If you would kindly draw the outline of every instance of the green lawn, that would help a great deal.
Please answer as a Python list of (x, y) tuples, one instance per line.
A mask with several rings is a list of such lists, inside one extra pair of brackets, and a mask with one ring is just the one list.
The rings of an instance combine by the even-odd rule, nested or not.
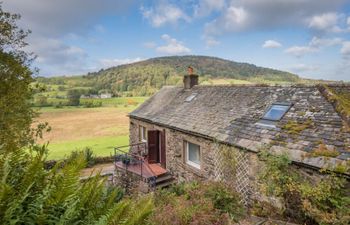
[(119, 146), (128, 145), (129, 141), (129, 136), (119, 136), (117, 137), (101, 137), (78, 140), (59, 142), (57, 143), (49, 144), (48, 148), (49, 150), (49, 159), (61, 159), (68, 155), (75, 150), (79, 150), (85, 147), (91, 147), (96, 156), (108, 156), (114, 154), (114, 147)]

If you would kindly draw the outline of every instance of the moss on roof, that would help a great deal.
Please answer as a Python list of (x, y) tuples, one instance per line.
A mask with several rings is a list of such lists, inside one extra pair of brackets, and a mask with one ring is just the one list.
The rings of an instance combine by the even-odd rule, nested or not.
[(350, 88), (345, 87), (327, 85), (323, 85), (323, 87), (325, 91), (325, 96), (329, 101), (333, 103), (338, 113), (344, 117), (348, 122), (349, 124), (350, 114)]

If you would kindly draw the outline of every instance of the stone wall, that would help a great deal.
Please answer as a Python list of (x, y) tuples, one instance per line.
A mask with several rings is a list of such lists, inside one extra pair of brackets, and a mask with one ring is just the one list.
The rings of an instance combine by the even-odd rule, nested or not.
[[(143, 126), (147, 128), (147, 130), (153, 130), (155, 129), (165, 131), (166, 135), (166, 169), (176, 178), (178, 182), (186, 181), (205, 180), (212, 180), (228, 182), (234, 184), (234, 188), (241, 194), (246, 204), (253, 195), (256, 195), (256, 177), (260, 167), (260, 163), (255, 153), (250, 152), (232, 147), (230, 147), (230, 151), (234, 152), (235, 157), (237, 157), (236, 172), (234, 176), (225, 173), (223, 161), (225, 156), (222, 155), (221, 150), (223, 145), (219, 144), (207, 139), (191, 135), (185, 133), (155, 125), (131, 118), (130, 121), (130, 144), (139, 143), (139, 126)], [(200, 146), (201, 156), (201, 167), (198, 169), (185, 163), (184, 146), (184, 141), (188, 141)]]
[[(178, 182), (200, 180), (207, 180), (222, 181), (231, 185), (239, 193), (240, 193), (245, 204), (249, 204), (252, 199), (274, 202), (278, 205), (278, 201), (268, 199), (260, 193), (258, 186), (258, 179), (259, 173), (264, 167), (264, 163), (260, 161), (256, 152), (245, 150), (231, 146), (221, 144), (214, 141), (175, 130), (158, 126), (153, 124), (130, 118), (130, 144), (139, 143), (139, 125), (143, 126), (150, 130), (155, 130), (165, 131), (166, 135), (166, 169), (176, 178)], [(188, 141), (200, 146), (201, 156), (201, 168), (198, 169), (189, 165), (185, 162), (184, 147), (184, 141)], [(293, 166), (298, 168), (303, 175), (311, 180), (316, 182), (322, 179), (322, 175), (316, 170), (294, 165)], [(228, 156), (223, 153), (228, 150), (234, 158), (234, 171), (228, 171), (225, 164)]]
[(149, 191), (149, 186), (147, 182), (138, 175), (129, 171), (117, 167), (113, 176), (112, 184), (119, 187), (123, 188), (126, 192), (128, 194), (130, 194), (136, 191), (140, 191), (146, 193)]

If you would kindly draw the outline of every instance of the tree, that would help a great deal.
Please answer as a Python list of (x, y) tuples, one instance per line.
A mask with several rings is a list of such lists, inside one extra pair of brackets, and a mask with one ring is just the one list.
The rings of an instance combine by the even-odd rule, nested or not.
[(68, 91), (67, 94), (68, 101), (68, 105), (73, 106), (78, 106), (80, 103), (80, 99), (81, 93), (80, 91), (75, 89), (72, 89)]
[(29, 55), (20, 49), (25, 45), (24, 39), (28, 33), (18, 29), (15, 22), (19, 19), (20, 15), (13, 15), (7, 12), (3, 12), (0, 4), (0, 224), (127, 224), (132, 225), (143, 224), (146, 218), (152, 211), (152, 198), (146, 198), (139, 201), (126, 200), (116, 203), (116, 191), (108, 192), (104, 183), (98, 175), (84, 182), (79, 181), (80, 171), (86, 163), (82, 154), (67, 161), (63, 166), (60, 162), (52, 169), (48, 170), (44, 167), (47, 154), (47, 145), (40, 146), (36, 144), (34, 138), (42, 136), (42, 132), (46, 125), (39, 125), (38, 130), (31, 130), (30, 126), (35, 115), (30, 106), (30, 100), (33, 94), (30, 84), (33, 80), (31, 71), (29, 67), (30, 63)]
[(24, 40), (29, 33), (29, 31), (25, 31), (21, 29), (16, 25), (16, 21), (21, 17), (17, 14), (12, 14), (8, 12), (4, 12), (0, 3), (0, 89), (0, 154), (4, 152), (11, 151), (22, 147), (28, 144), (31, 140), (31, 130), (30, 128), (35, 112), (31, 109), (29, 99), (32, 99), (33, 91), (29, 84), (33, 81), (32, 75), (33, 73), (29, 67), (30, 63), (32, 59), (31, 55), (22, 50), (27, 44)]
[(49, 105), (48, 101), (47, 100), (48, 98), (47, 97), (43, 95), (39, 95), (39, 97), (38, 95), (35, 102), (37, 106), (44, 107)]

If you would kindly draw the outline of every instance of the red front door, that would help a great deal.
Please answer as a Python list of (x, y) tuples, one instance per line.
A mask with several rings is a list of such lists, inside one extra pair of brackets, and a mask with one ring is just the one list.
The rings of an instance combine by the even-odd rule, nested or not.
[(166, 156), (165, 145), (166, 147), (165, 140), (165, 131), (152, 130), (148, 130), (148, 162), (151, 163), (160, 163), (163, 168), (166, 168)]
[(159, 131), (157, 130), (148, 130), (148, 162), (151, 163), (157, 163), (159, 159), (158, 160), (159, 156)]

